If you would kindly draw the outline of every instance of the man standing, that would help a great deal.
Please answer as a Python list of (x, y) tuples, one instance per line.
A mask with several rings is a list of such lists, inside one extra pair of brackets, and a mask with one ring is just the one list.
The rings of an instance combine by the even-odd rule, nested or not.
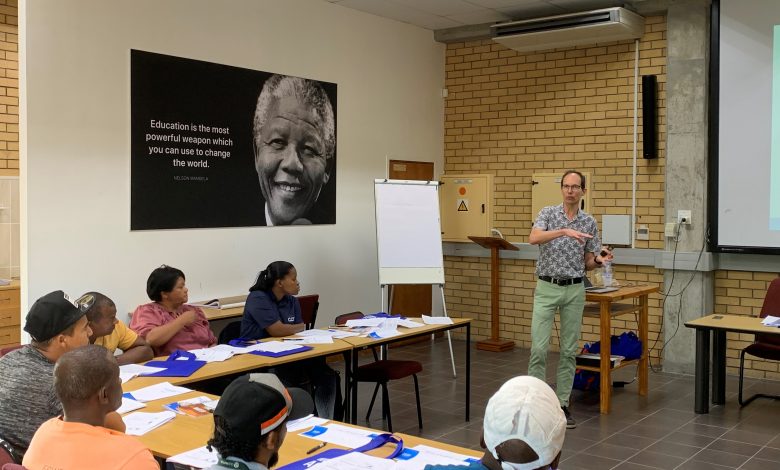
[(556, 394), (566, 416), (568, 429), (576, 427), (576, 423), (569, 411), (568, 406), (573, 380), (585, 298), (583, 278), (585, 271), (599, 267), (613, 255), (607, 250), (602, 251), (596, 221), (592, 216), (580, 210), (580, 202), (586, 191), (585, 175), (575, 170), (567, 170), (561, 180), (563, 204), (545, 207), (540, 211), (529, 237), (529, 243), (541, 246), (536, 268), (538, 279), (535, 291), (531, 332), (532, 342), (528, 374), (542, 380), (546, 379), (546, 360), (553, 322), (556, 310), (560, 312), (560, 356), (557, 373)]
[(107, 349), (113, 354), (119, 348), (123, 353), (115, 358), (119, 365), (138, 363), (153, 359), (153, 351), (143, 338), (139, 337), (135, 332), (127, 327), (124, 323), (117, 320), (116, 316), (117, 310), (114, 302), (103, 294), (96, 292), (90, 292), (81, 297), (84, 298), (93, 297), (94, 301), (86, 313), (92, 333), (89, 338), (90, 343), (99, 345)]

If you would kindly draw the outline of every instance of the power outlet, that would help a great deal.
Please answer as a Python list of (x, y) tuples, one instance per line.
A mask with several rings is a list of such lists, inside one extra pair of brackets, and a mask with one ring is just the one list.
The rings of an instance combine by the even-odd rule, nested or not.
[(678, 210), (677, 220), (677, 224), (678, 223), (686, 225), (691, 225), (692, 212), (689, 210)]
[(637, 229), (636, 238), (638, 240), (649, 240), (649, 230), (647, 225), (639, 225)]

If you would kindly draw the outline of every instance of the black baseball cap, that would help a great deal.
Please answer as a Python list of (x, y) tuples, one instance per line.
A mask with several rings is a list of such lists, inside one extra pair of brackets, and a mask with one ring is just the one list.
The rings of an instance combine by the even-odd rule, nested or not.
[(307, 392), (298, 388), (286, 389), (276, 375), (269, 373), (253, 373), (239, 377), (226, 387), (214, 411), (214, 416), (221, 416), (233, 433), (248, 442), (255, 442), (272, 430), (276, 429), (287, 419), (299, 419), (312, 413), (314, 409), (313, 400)]
[(24, 330), (29, 333), (34, 340), (40, 342), (48, 340), (61, 333), (77, 322), (81, 317), (85, 315), (85, 311), (76, 306), (63, 291), (59, 290), (47, 294), (37, 300), (30, 309), (27, 315)]

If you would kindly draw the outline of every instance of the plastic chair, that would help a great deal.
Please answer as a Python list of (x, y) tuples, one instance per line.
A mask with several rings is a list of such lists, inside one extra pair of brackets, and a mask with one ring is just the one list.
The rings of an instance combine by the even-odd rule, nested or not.
[[(739, 381), (739, 388), (738, 401), (741, 406), (745, 406), (757, 398), (763, 398), (780, 399), (779, 395), (756, 394), (743, 401), (744, 358), (746, 354), (768, 360), (780, 361), (780, 335), (768, 334), (756, 334), (753, 344), (749, 345), (740, 352)], [(780, 276), (771, 282), (765, 296), (759, 318), (763, 318), (770, 314), (776, 314), (780, 309)]]
[(218, 337), (218, 344), (227, 344), (230, 340), (236, 339), (240, 337), (241, 325), (241, 320), (237, 320), (230, 323), (221, 331)]
[(297, 297), (300, 307), (303, 321), (306, 330), (313, 329), (315, 324), (319, 305), (318, 299), (320, 295), (316, 294), (309, 295), (301, 296)]
[[(417, 374), (422, 371), (422, 365), (419, 361), (379, 359), (376, 349), (371, 347), (375, 362), (357, 367), (353, 374), (353, 380), (360, 382), (371, 382), (376, 383), (365, 420), (369, 419), (380, 385), (382, 389), (382, 404), (383, 416), (387, 421), (387, 427), (389, 432), (393, 433), (388, 390), (387, 385), (389, 381), (412, 376), (414, 382), (418, 422), (419, 429), (423, 427)], [(351, 319), (359, 319), (365, 316), (360, 312), (353, 312), (337, 316), (334, 323), (341, 326)]]

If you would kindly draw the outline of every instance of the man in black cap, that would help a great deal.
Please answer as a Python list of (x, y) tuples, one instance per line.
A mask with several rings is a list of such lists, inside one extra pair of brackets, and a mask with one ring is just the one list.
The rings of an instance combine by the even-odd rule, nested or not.
[(63, 291), (56, 291), (45, 295), (34, 303), (27, 314), (24, 330), (31, 335), (31, 343), (0, 358), (0, 438), (5, 442), (4, 447), (11, 447), (17, 459), (21, 457), (28, 447), (33, 434), (43, 422), (62, 413), (62, 406), (54, 391), (53, 374), (55, 362), (66, 352), (88, 344), (91, 331), (84, 312), (89, 308), (90, 298), (83, 297), (73, 303)]
[(314, 405), (310, 395), (305, 390), (294, 388), (286, 389), (276, 375), (265, 373), (254, 373), (239, 377), (228, 386), (222, 395), (214, 412), (215, 429), (213, 437), (209, 440), (208, 445), (217, 449), (219, 456), (218, 464), (205, 470), (267, 470), (277, 463), (279, 450), (286, 436), (286, 422), (290, 419), (299, 419), (313, 412)]

